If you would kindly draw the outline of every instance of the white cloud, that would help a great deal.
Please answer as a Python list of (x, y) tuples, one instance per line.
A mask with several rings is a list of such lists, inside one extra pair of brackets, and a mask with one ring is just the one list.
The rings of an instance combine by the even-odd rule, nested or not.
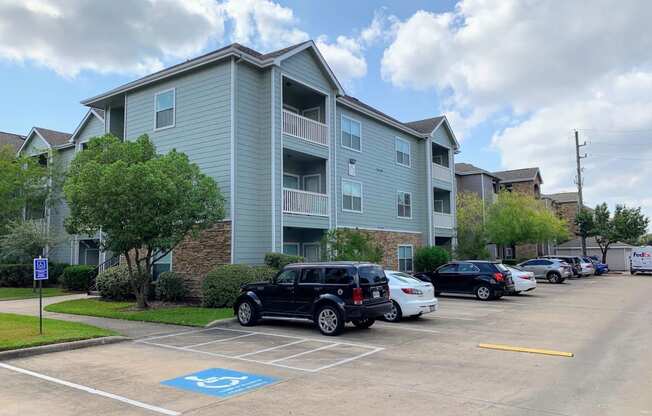
[(650, 146), (638, 149), (629, 144), (644, 142), (652, 131), (640, 135), (605, 133), (604, 130), (652, 129), (652, 25), (652, 3), (642, 0), (631, 0), (618, 3), (616, 8), (610, 0), (554, 2), (510, 0), (461, 0), (453, 12), (437, 13), (421, 11), (398, 23), (391, 44), (385, 49), (381, 64), (382, 77), (393, 85), (416, 90), (435, 90), (445, 97), (443, 108), (452, 115), (454, 127), (462, 126), (465, 131), (485, 121), (495, 121), (508, 115), (508, 128), (494, 132), (493, 147), (499, 151), (505, 169), (539, 165), (543, 170), (546, 192), (574, 189), (574, 151), (569, 132), (576, 127), (593, 128), (601, 131), (585, 131), (586, 135), (597, 137), (586, 149), (590, 157), (584, 161), (587, 201), (592, 204), (603, 201), (646, 204), (647, 213), (652, 215), (652, 206), (641, 195), (643, 181), (652, 175)]
[(50, 68), (62, 76), (73, 77), (83, 70), (91, 70), (103, 73), (109, 72), (142, 74), (161, 69), (164, 59), (187, 58), (202, 51), (211, 40), (221, 38), (224, 32), (223, 13), (220, 5), (212, 0), (202, 0), (191, 2), (180, 0), (123, 0), (119, 4), (112, 2), (90, 2), (82, 0), (6, 0), (0, 3), (0, 57), (19, 62), (31, 61)]

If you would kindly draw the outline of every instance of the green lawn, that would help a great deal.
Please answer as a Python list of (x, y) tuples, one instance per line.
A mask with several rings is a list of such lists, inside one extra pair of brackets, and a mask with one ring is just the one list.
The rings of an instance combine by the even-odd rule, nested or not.
[(84, 324), (51, 319), (43, 319), (43, 335), (39, 335), (39, 319), (36, 317), (4, 313), (0, 313), (0, 351), (10, 350), (29, 347), (108, 336), (113, 335), (117, 335), (115, 332)]
[[(4, 287), (0, 289), (0, 301), (5, 300), (13, 300), (35, 298), (39, 298), (38, 289), (34, 292), (32, 288), (18, 288)], [(43, 288), (43, 297), (47, 297), (67, 295), (74, 294), (74, 292), (68, 292), (61, 288), (55, 287), (50, 287), (46, 288)]]
[(81, 299), (77, 300), (71, 300), (49, 305), (44, 309), (50, 312), (64, 313), (121, 319), (193, 326), (203, 326), (215, 320), (233, 317), (233, 310), (229, 308), (207, 308), (188, 306), (164, 307), (145, 310), (133, 310), (135, 302), (123, 302), (105, 301), (97, 299)]

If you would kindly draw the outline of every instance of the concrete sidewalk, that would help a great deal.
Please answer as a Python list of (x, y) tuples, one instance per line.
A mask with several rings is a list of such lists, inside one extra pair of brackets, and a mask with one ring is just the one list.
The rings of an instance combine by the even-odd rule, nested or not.
[[(147, 337), (157, 334), (173, 333), (188, 330), (189, 327), (185, 326), (133, 321), (77, 315), (64, 314), (48, 312), (44, 310), (43, 316), (49, 318), (83, 323), (115, 331), (124, 336), (135, 339)], [(0, 301), (0, 312), (27, 315), (38, 316), (39, 312), (38, 307), (38, 299), (25, 299), (21, 300)], [(43, 306), (75, 299), (91, 299), (95, 297), (84, 294), (71, 295), (43, 298)]]

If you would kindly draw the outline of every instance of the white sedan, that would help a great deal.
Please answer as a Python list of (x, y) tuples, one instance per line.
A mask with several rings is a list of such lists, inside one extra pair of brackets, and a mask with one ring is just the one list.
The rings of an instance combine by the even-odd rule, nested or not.
[(526, 271), (520, 268), (512, 266), (506, 266), (511, 273), (512, 279), (514, 283), (515, 288), (514, 293), (518, 294), (522, 292), (530, 291), (534, 290), (537, 286), (535, 275), (533, 272)]
[(438, 301), (434, 294), (434, 286), (430, 283), (424, 282), (406, 273), (386, 270), (385, 273), (389, 282), (390, 294), (390, 298), (392, 302), (392, 311), (384, 315), (386, 320), (392, 322), (399, 322), (403, 317), (414, 316), (419, 316), (423, 314), (434, 312), (438, 309)]

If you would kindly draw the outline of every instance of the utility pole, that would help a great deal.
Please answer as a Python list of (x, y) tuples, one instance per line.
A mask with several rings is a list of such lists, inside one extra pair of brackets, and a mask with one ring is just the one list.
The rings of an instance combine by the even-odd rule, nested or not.
[[(580, 155), (580, 148), (587, 145), (585, 141), (582, 145), (579, 142), (579, 134), (576, 129), (574, 132), (576, 152), (576, 159), (577, 177), (576, 181), (578, 190), (578, 214), (583, 208), (583, 186), (582, 175), (581, 160), (587, 157), (586, 152), (584, 155)], [(582, 234), (581, 239), (581, 243), (582, 255), (585, 256), (587, 255), (586, 244), (586, 238)]]

